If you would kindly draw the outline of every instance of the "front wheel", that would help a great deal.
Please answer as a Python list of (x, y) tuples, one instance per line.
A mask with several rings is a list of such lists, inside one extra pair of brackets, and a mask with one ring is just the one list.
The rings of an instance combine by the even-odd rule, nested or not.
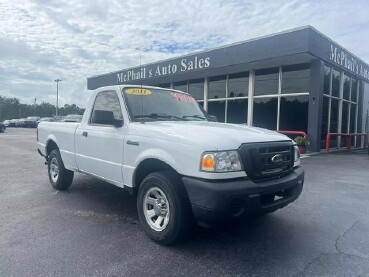
[(59, 150), (56, 149), (52, 151), (48, 157), (48, 173), (50, 184), (51, 182), (52, 187), (58, 190), (68, 190), (68, 189), (72, 183), (74, 175), (74, 172), (66, 169), (62, 160)]
[(192, 223), (192, 215), (190, 206), (186, 191), (177, 173), (166, 171), (149, 174), (143, 181), (139, 189), (137, 201), (137, 205), (139, 217), (145, 232), (150, 238), (159, 243), (168, 245), (179, 241), (187, 236), (190, 230)]
[(3, 127), (2, 125), (0, 128), (0, 133), (4, 133), (5, 129), (4, 125)]

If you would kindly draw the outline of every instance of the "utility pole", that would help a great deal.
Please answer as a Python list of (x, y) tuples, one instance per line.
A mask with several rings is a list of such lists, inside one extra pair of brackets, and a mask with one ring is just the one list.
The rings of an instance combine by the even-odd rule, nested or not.
[(59, 79), (55, 79), (57, 80), (53, 80), (57, 83), (57, 93), (56, 108), (56, 117), (58, 117), (58, 83), (63, 80)]

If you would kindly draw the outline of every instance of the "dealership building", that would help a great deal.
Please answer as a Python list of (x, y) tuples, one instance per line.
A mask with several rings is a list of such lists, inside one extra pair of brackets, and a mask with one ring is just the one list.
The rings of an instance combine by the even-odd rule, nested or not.
[[(367, 131), (367, 114), (369, 103), (369, 65), (347, 50), (312, 27), (308, 26), (300, 28), (188, 55), (87, 78), (87, 86), (90, 91), (105, 85), (136, 84), (151, 85), (181, 90), (190, 93), (208, 113), (216, 116), (219, 122), (243, 124), (276, 130), (303, 131), (307, 133), (310, 142), (309, 151), (319, 151), (325, 146), (326, 133), (359, 133)], [(331, 141), (331, 147), (339, 147), (345, 144), (344, 137)], [(358, 138), (351, 142), (358, 147), (362, 140)]]

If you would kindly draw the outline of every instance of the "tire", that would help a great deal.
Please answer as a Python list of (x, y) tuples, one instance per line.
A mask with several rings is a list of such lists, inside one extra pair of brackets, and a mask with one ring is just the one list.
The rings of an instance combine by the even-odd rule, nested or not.
[(0, 128), (0, 133), (4, 133), (5, 129), (4, 125), (3, 127), (2, 125)]
[(51, 184), (54, 189), (63, 191), (68, 190), (68, 189), (72, 183), (74, 175), (74, 172), (69, 170), (65, 169), (59, 150), (55, 149), (56, 150), (52, 150), (52, 151), (48, 157), (48, 172), (49, 180)]
[(168, 171), (164, 171), (149, 174), (140, 185), (137, 200), (137, 207), (140, 220), (146, 234), (154, 241), (166, 245), (173, 244), (182, 240), (189, 235), (193, 222), (192, 217), (192, 213), (187, 193), (181, 180), (176, 173)]

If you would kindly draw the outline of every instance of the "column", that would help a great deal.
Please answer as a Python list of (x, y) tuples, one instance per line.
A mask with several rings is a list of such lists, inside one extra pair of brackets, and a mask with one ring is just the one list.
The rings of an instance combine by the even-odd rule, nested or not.
[(312, 152), (319, 152), (320, 150), (321, 131), (322, 125), (323, 98), (324, 80), (324, 63), (320, 60), (316, 59), (311, 62), (310, 73), (310, 81), (309, 85), (310, 89), (309, 96), (308, 126), (308, 139), (310, 143), (308, 150)]
[(248, 97), (248, 107), (247, 124), (250, 126), (254, 125), (253, 124), (253, 100), (254, 90), (255, 76), (255, 72), (254, 70), (250, 70), (249, 74), (249, 78)]

